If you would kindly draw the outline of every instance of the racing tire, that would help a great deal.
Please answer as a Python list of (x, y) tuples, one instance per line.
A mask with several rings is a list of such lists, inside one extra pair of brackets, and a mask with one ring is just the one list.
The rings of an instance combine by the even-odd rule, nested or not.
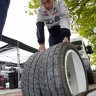
[(38, 69), (39, 59), (42, 54), (43, 53), (38, 52), (36, 53), (35, 53), (31, 56), (30, 57), (26, 62), (24, 65), (21, 77), (21, 89), (23, 96), (42, 96), (40, 89), (38, 75)]
[(95, 83), (94, 80), (93, 74), (90, 64), (89, 60), (85, 58), (82, 58), (83, 62), (84, 62), (84, 66), (87, 74), (88, 80), (88, 84), (94, 84)]
[(75, 95), (88, 90), (88, 88), (86, 73), (84, 67), (83, 62), (76, 48), (70, 43), (61, 43), (57, 44), (51, 47), (47, 50), (44, 52), (43, 57), (40, 63), (39, 68), (39, 78), (41, 91), (43, 96), (75, 96)]
[(96, 88), (92, 89), (91, 89), (87, 91), (77, 94), (76, 96), (96, 96)]

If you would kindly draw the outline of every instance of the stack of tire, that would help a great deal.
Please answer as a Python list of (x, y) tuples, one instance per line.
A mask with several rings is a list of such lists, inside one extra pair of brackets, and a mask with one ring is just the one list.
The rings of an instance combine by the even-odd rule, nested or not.
[(76, 48), (70, 43), (59, 43), (47, 49), (46, 51), (42, 52), (37, 52), (32, 55), (26, 62), (24, 65), (21, 78), (21, 88), (23, 96), (75, 96), (80, 93), (88, 90), (88, 86), (86, 74), (83, 62)]

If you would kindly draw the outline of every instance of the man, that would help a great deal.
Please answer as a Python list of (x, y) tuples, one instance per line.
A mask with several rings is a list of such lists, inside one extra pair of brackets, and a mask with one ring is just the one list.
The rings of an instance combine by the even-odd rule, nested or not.
[(37, 35), (39, 46), (40, 44), (39, 51), (44, 51), (46, 50), (45, 45), (44, 27), (44, 23), (45, 24), (47, 25), (50, 36), (49, 37), (49, 46), (51, 46), (59, 43), (63, 41), (65, 44), (65, 42), (69, 42), (70, 38), (70, 26), (69, 13), (64, 1), (62, 0), (54, 1), (56, 0), (40, 0), (40, 2), (42, 6), (39, 9), (38, 7), (37, 18), (37, 24), (36, 22), (37, 28)]
[(8, 7), (9, 9), (10, 0), (0, 0), (0, 41), (1, 39), (2, 33), (5, 23), (7, 15)]

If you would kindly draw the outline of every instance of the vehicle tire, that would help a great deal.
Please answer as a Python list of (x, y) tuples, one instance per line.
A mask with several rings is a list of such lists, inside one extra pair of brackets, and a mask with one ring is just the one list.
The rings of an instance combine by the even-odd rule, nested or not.
[(60, 43), (51, 47), (47, 50), (44, 52), (42, 60), (40, 63), (39, 70), (39, 76), (41, 92), (42, 92), (43, 96), (75, 96), (75, 95), (84, 91), (86, 91), (88, 90), (88, 86), (87, 82), (86, 75), (84, 67), (83, 62), (78, 52), (75, 48), (71, 43)]
[(43, 53), (38, 52), (34, 54), (26, 61), (26, 63), (24, 65), (21, 77), (21, 88), (23, 96), (42, 96), (41, 92), (40, 91), (39, 83), (38, 76), (38, 69), (39, 59), (42, 54)]
[(96, 88), (92, 89), (91, 89), (87, 91), (77, 94), (76, 96), (96, 96)]
[(88, 80), (88, 84), (94, 84), (94, 80), (93, 73), (91, 69), (89, 60), (85, 58), (81, 58), (83, 59), (85, 69), (87, 74)]

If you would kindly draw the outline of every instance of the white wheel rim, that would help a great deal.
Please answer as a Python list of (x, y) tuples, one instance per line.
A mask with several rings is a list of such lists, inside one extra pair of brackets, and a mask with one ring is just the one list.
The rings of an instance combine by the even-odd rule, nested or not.
[[(65, 69), (66, 77), (69, 89), (72, 95), (75, 95), (84, 91), (86, 91), (87, 87), (86, 89), (86, 83), (87, 85), (86, 81), (86, 77), (83, 66), (82, 65), (81, 59), (80, 58), (76, 52), (73, 50), (71, 49), (67, 51), (65, 57)], [(70, 74), (70, 78), (69, 76)]]

